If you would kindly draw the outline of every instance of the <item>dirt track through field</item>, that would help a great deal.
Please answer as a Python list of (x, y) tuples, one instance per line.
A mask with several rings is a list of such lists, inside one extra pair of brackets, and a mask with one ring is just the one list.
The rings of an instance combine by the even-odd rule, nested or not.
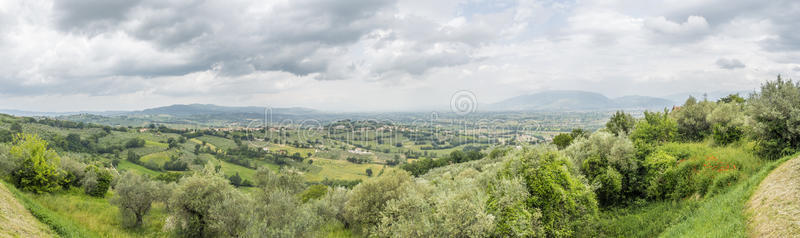
[(785, 162), (781, 165), (773, 170), (761, 183), (748, 202), (748, 212), (751, 216), (749, 223), (749, 235), (752, 237), (800, 237), (800, 157)]
[(22, 204), (20, 204), (5, 186), (4, 184), (0, 183), (0, 237), (53, 237), (53, 235), (45, 225), (41, 223), (34, 217), (30, 213)]

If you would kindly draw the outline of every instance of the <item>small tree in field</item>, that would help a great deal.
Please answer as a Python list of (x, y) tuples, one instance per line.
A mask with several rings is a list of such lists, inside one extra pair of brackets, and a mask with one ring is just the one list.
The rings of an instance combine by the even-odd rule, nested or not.
[(126, 172), (121, 178), (115, 189), (115, 194), (111, 201), (111, 203), (119, 207), (121, 213), (123, 225), (127, 227), (139, 227), (143, 225), (143, 218), (149, 211), (153, 202), (159, 197), (159, 187), (157, 183), (139, 175), (131, 172)]
[(60, 173), (58, 169), (60, 162), (60, 157), (53, 150), (47, 149), (47, 142), (41, 139), (37, 135), (27, 134), (18, 134), (15, 139), (14, 145), (11, 149), (10, 154), (20, 161), (18, 166), (12, 173), (12, 178), (15, 186), (23, 190), (38, 193), (51, 192), (57, 190), (60, 186)]

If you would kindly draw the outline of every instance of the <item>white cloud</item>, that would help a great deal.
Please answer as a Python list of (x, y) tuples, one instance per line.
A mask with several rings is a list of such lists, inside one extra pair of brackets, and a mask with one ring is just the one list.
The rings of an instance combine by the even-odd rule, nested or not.
[[(302, 0), (294, 1), (257, 1), (251, 0), (215, 1), (95, 0), (31, 1), (0, 1), (0, 89), (0, 108), (47, 110), (115, 109), (104, 102), (125, 109), (176, 103), (207, 103), (250, 105), (305, 106), (338, 110), (403, 110), (446, 107), (453, 91), (464, 89), (475, 91), (482, 102), (498, 101), (507, 97), (547, 89), (575, 89), (597, 91), (613, 96), (628, 94), (662, 95), (683, 91), (709, 91), (751, 89), (777, 74), (797, 75), (800, 52), (797, 10), (800, 4), (794, 1), (664, 1), (654, 4), (631, 0), (558, 2), (525, 0), (500, 2), (463, 0), (424, 1), (363, 0), (343, 1)], [(63, 97), (66, 102), (50, 104), (43, 102)]]

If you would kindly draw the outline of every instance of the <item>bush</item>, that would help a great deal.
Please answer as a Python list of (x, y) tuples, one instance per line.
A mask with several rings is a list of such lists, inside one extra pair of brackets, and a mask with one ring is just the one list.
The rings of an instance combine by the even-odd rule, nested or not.
[(39, 138), (39, 136), (30, 134), (18, 134), (15, 139), (14, 145), (10, 151), (10, 155), (19, 163), (13, 171), (11, 175), (15, 186), (22, 190), (37, 193), (53, 192), (59, 188), (62, 181), (62, 173), (58, 169), (60, 162), (60, 157), (52, 150), (47, 148), (47, 142)]
[[(489, 209), (497, 218), (497, 232), (502, 236), (546, 236), (551, 237), (572, 236), (579, 232), (586, 223), (596, 218), (598, 212), (597, 203), (593, 192), (581, 179), (567, 158), (554, 149), (540, 147), (522, 149), (511, 154), (512, 157), (498, 174), (498, 181), (490, 186)], [(511, 194), (498, 188), (514, 188), (515, 193)], [(530, 224), (541, 224), (542, 229)], [(543, 230), (544, 234), (538, 233)]]
[(350, 197), (345, 207), (345, 213), (348, 223), (354, 225), (355, 229), (367, 234), (381, 222), (381, 214), (389, 201), (401, 197), (408, 192), (409, 186), (413, 182), (410, 175), (404, 171), (396, 171), (398, 172), (389, 173), (377, 178), (365, 181), (354, 187), (350, 194)]
[(633, 129), (635, 124), (635, 120), (632, 115), (628, 114), (623, 111), (617, 111), (609, 120), (605, 125), (607, 130), (615, 135), (623, 134), (628, 135)]
[(755, 122), (754, 129), (755, 136), (758, 140), (757, 152), (765, 158), (775, 159), (791, 154), (800, 147), (800, 85), (795, 83), (791, 80), (785, 81), (779, 75), (777, 80), (767, 82), (761, 86), (761, 91), (751, 96), (748, 105), (748, 113)]
[(566, 149), (566, 153), (572, 160), (575, 165), (580, 167), (581, 173), (588, 179), (589, 183), (596, 186), (596, 192), (598, 196), (598, 201), (603, 205), (610, 205), (622, 203), (630, 198), (639, 196), (642, 190), (640, 173), (641, 161), (636, 158), (636, 152), (631, 142), (623, 135), (619, 137), (607, 132), (599, 131), (594, 133), (587, 139), (579, 139)]
[(172, 223), (170, 227), (181, 237), (211, 237), (224, 236), (233, 237), (243, 235), (250, 223), (248, 209), (249, 201), (224, 178), (214, 173), (212, 169), (207, 168), (203, 171), (181, 180), (169, 203)]
[(714, 110), (714, 103), (706, 100), (699, 102), (698, 103), (694, 97), (689, 97), (681, 108), (672, 113), (677, 124), (677, 129), (678, 137), (684, 141), (701, 141), (708, 135), (711, 133), (711, 124), (707, 119), (708, 115)]
[(85, 193), (91, 196), (100, 197), (104, 197), (109, 188), (111, 183), (113, 179), (113, 175), (106, 169), (102, 168), (98, 168), (95, 166), (86, 167), (85, 176), (82, 183)]
[(144, 139), (138, 138), (132, 138), (125, 142), (124, 148), (140, 148), (145, 146), (146, 142)]
[(717, 145), (726, 145), (737, 141), (743, 137), (745, 125), (746, 117), (744, 114), (744, 109), (742, 105), (731, 103), (721, 103), (716, 107), (708, 117), (708, 121), (712, 124), (712, 137)]
[(702, 144), (681, 144), (669, 143), (657, 148), (657, 150), (646, 159), (645, 164), (647, 171), (647, 196), (652, 199), (681, 199), (692, 195), (703, 196), (720, 192), (741, 179), (745, 179), (759, 169), (762, 162), (745, 148), (737, 147), (708, 147)]
[(153, 202), (157, 200), (159, 193), (159, 187), (156, 182), (150, 181), (146, 178), (131, 172), (126, 172), (121, 177), (115, 188), (115, 193), (111, 203), (119, 207), (122, 218), (122, 224), (127, 227), (141, 227), (143, 223), (143, 218), (149, 211)]
[(638, 121), (630, 137), (637, 151), (637, 157), (643, 159), (653, 151), (655, 147), (663, 143), (672, 141), (675, 139), (677, 131), (677, 123), (668, 116), (668, 112), (666, 109), (663, 113), (659, 112), (644, 112), (644, 119)]

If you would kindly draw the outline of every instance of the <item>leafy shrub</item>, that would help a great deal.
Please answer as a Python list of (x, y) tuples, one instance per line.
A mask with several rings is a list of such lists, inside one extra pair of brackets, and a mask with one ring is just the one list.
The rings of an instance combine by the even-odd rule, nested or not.
[(714, 108), (714, 102), (704, 100), (699, 102), (693, 97), (689, 97), (681, 108), (672, 113), (677, 124), (677, 131), (678, 137), (684, 141), (699, 141), (704, 139), (707, 135), (711, 133), (711, 124), (707, 119), (708, 116)]
[(656, 152), (647, 157), (645, 164), (647, 169), (647, 196), (653, 199), (679, 199), (694, 195), (703, 196), (720, 192), (741, 179), (745, 179), (760, 167), (762, 162), (745, 148), (737, 147), (709, 147), (703, 144), (676, 144), (670, 143), (659, 147)]
[(381, 214), (389, 201), (400, 198), (408, 192), (409, 187), (413, 182), (411, 177), (406, 171), (397, 171), (392, 173), (388, 173), (374, 179), (367, 180), (354, 187), (352, 191), (345, 207), (345, 215), (349, 224), (354, 225), (356, 229), (364, 233), (368, 233), (381, 222)]
[(675, 139), (677, 131), (677, 125), (675, 121), (669, 117), (667, 109), (663, 112), (651, 112), (645, 111), (643, 119), (638, 121), (630, 137), (637, 151), (637, 157), (643, 159), (653, 151), (655, 147), (662, 143), (673, 141)]
[(625, 201), (629, 198), (635, 197), (639, 195), (641, 191), (641, 177), (640, 172), (641, 162), (636, 157), (636, 152), (631, 142), (624, 135), (620, 136), (616, 136), (610, 133), (602, 131), (594, 132), (588, 139), (579, 139), (566, 149), (566, 153), (572, 160), (575, 165), (580, 167), (580, 171), (588, 179), (589, 183), (596, 186), (596, 192), (598, 196), (598, 201), (603, 205), (612, 205)]
[(39, 135), (27, 134), (18, 134), (15, 139), (14, 145), (11, 149), (10, 154), (19, 164), (16, 166), (11, 175), (14, 185), (24, 191), (39, 193), (51, 192), (59, 189), (62, 179), (62, 173), (57, 169), (60, 162), (60, 158), (56, 152), (47, 148), (47, 142), (39, 138)]
[(140, 148), (145, 146), (146, 142), (144, 139), (138, 138), (132, 138), (125, 142), (124, 148)]
[(628, 114), (623, 111), (617, 111), (609, 120), (605, 125), (607, 130), (615, 135), (623, 134), (628, 135), (633, 129), (635, 124), (635, 120), (632, 115)]
[(222, 177), (214, 173), (212, 169), (207, 168), (203, 171), (181, 180), (169, 203), (171, 215), (169, 227), (182, 237), (209, 237), (226, 236), (233, 237), (242, 235), (250, 224), (249, 200), (245, 197)]
[(111, 183), (113, 179), (113, 175), (106, 169), (102, 168), (98, 168), (95, 166), (87, 166), (85, 175), (86, 174), (82, 182), (85, 193), (91, 196), (100, 197), (104, 197), (109, 188)]
[(746, 119), (744, 113), (744, 109), (742, 105), (731, 103), (721, 103), (716, 107), (708, 117), (708, 121), (712, 124), (712, 137), (715, 143), (722, 145), (726, 145), (737, 141), (743, 137)]
[[(498, 218), (497, 231), (500, 235), (525, 236), (571, 236), (582, 229), (582, 225), (596, 218), (598, 210), (594, 193), (580, 178), (568, 159), (555, 150), (541, 147), (526, 148), (511, 154), (512, 157), (498, 174), (498, 181), (490, 186), (489, 209)], [(512, 194), (496, 189), (503, 187), (516, 186), (513, 181), (518, 181), (525, 189)], [(544, 234), (536, 234), (539, 229), (527, 223), (540, 223), (543, 228)], [(507, 186), (500, 186), (506, 181), (512, 182)]]

